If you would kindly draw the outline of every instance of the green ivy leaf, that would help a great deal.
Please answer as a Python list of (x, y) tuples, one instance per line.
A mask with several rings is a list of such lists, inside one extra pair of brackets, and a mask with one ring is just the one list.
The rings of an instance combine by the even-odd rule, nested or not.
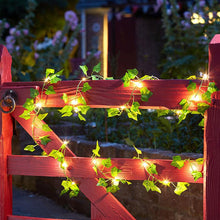
[(111, 173), (112, 177), (116, 177), (118, 174), (119, 173), (122, 171), (116, 167), (112, 167), (114, 168), (111, 168)]
[[(70, 191), (69, 196), (70, 198), (78, 196), (79, 192), (79, 188), (77, 186), (77, 189)], [(75, 183), (74, 185), (76, 185)]]
[(58, 77), (57, 76), (55, 73), (54, 75), (50, 76), (50, 82), (51, 84), (55, 84), (59, 81), (60, 81), (62, 80)]
[(147, 102), (149, 99), (153, 94), (150, 90), (149, 91), (147, 87), (144, 87), (140, 89), (141, 95), (141, 100)]
[(157, 170), (156, 169), (156, 165), (152, 163), (153, 164), (149, 164), (151, 165), (147, 167), (147, 172), (150, 174), (158, 174)]
[(78, 98), (77, 101), (79, 103), (84, 105), (88, 105), (87, 104), (83, 96), (82, 96)]
[(190, 104), (188, 101), (189, 100), (183, 99), (182, 99), (179, 104), (180, 105), (182, 106), (182, 110), (187, 110), (189, 108)]
[(137, 114), (141, 115), (141, 113), (139, 109), (140, 104), (137, 102), (133, 102), (130, 110), (132, 111), (130, 112), (133, 112)]
[(97, 185), (98, 186), (100, 186), (107, 187), (108, 185), (105, 179), (103, 178), (99, 178)]
[(144, 180), (143, 182), (143, 186), (144, 186), (147, 192), (149, 192), (151, 189), (151, 191), (155, 191), (159, 193), (161, 193), (161, 192), (160, 188), (156, 186), (154, 182), (149, 180)]
[(202, 165), (204, 162), (204, 158), (200, 158), (196, 159), (196, 161), (197, 163)]
[(111, 159), (112, 158), (106, 158), (108, 159), (103, 159), (102, 161), (102, 165), (107, 168), (110, 168), (112, 166)]
[(85, 82), (83, 85), (82, 92), (85, 92), (91, 89), (92, 87), (87, 83), (89, 82)]
[(180, 195), (185, 191), (186, 191), (188, 186), (189, 186), (189, 183), (183, 182), (179, 182), (178, 181), (177, 186), (174, 191), (175, 194)]
[(95, 156), (100, 157), (100, 156), (99, 152), (100, 148), (98, 141), (96, 143), (96, 148), (92, 150), (92, 152)]
[(88, 67), (85, 65), (81, 65), (79, 66), (85, 75), (87, 76)]
[(137, 148), (133, 145), (134, 148), (138, 155), (138, 158), (141, 153), (142, 155), (142, 151)]
[(169, 114), (170, 110), (169, 109), (167, 110), (157, 110), (157, 117), (165, 116), (165, 115)]
[(19, 117), (24, 119), (27, 120), (31, 118), (30, 111), (26, 110), (24, 110), (24, 112), (20, 115), (19, 116)]
[(173, 166), (179, 169), (180, 169), (184, 166), (185, 160), (182, 160), (180, 156), (178, 154), (177, 156), (173, 156), (173, 160), (171, 164)]
[(26, 151), (34, 152), (35, 151), (35, 147), (38, 145), (28, 145), (23, 149)]
[(39, 120), (43, 120), (48, 114), (49, 113), (43, 113), (45, 114), (40, 114), (37, 116)]
[(34, 99), (28, 98), (27, 97), (26, 101), (23, 106), (24, 108), (30, 111), (33, 111), (35, 108), (34, 103)]
[(108, 117), (120, 116), (121, 115), (121, 111), (117, 108), (111, 108), (107, 110), (108, 114)]
[(127, 72), (130, 79), (134, 79), (138, 74), (138, 71), (135, 67), (134, 69), (127, 69)]
[(31, 88), (30, 90), (30, 94), (31, 98), (35, 99), (39, 94), (39, 91), (35, 89)]
[(54, 148), (49, 154), (48, 156), (53, 157), (53, 158), (58, 160), (58, 161), (62, 162), (64, 157), (64, 154), (58, 150), (54, 150)]
[(73, 113), (72, 114), (73, 108), (73, 107), (69, 105), (66, 105), (61, 109), (57, 111), (61, 112), (62, 116), (63, 117), (67, 116), (71, 116)]
[(86, 121), (86, 120), (82, 115), (82, 113), (81, 115), (79, 111), (78, 114), (78, 118), (82, 121)]
[(93, 68), (93, 72), (99, 73), (101, 70), (101, 62), (100, 62), (95, 66)]
[(206, 91), (206, 92), (202, 94), (202, 100), (207, 101), (209, 103), (211, 103), (211, 94), (213, 94), (209, 91)]
[(53, 130), (46, 124), (43, 124), (42, 126), (42, 130), (46, 132), (49, 132)]
[(198, 103), (197, 106), (197, 111), (200, 113), (204, 114), (206, 110), (211, 106), (205, 103)]
[(189, 91), (192, 91), (196, 89), (196, 83), (195, 83), (191, 81), (187, 87), (188, 92)]
[(114, 80), (114, 78), (112, 77), (106, 77), (105, 80)]
[(98, 175), (98, 171), (96, 166), (93, 166), (93, 170), (95, 171), (96, 175)]
[(191, 75), (193, 76), (190, 76), (186, 79), (188, 80), (192, 79), (190, 80), (196, 80), (197, 79), (196, 75)]
[(39, 138), (41, 142), (42, 145), (47, 145), (47, 143), (48, 143), (52, 140), (48, 137), (50, 136), (48, 135), (44, 136)]
[(61, 70), (56, 73), (56, 75), (61, 76), (63, 73), (64, 69)]
[(64, 101), (64, 103), (67, 103), (68, 101), (68, 95), (65, 93), (64, 92), (62, 97), (61, 97)]
[(123, 83), (124, 87), (129, 87), (130, 85), (130, 78), (128, 73), (126, 72), (124, 76), (122, 78)]
[(191, 173), (194, 179), (194, 181), (196, 181), (200, 178), (202, 178), (202, 173), (199, 171), (192, 171)]
[(53, 86), (49, 86), (46, 90), (45, 93), (46, 95), (55, 94), (57, 93), (55, 92)]
[(79, 106), (77, 107), (80, 112), (85, 115), (86, 115), (88, 111), (90, 108), (90, 106), (84, 105), (83, 106)]
[(190, 112), (191, 111), (184, 110), (182, 111), (181, 112), (181, 113), (178, 118), (179, 119), (178, 124), (180, 124), (186, 117)]
[(198, 125), (201, 127), (204, 127), (204, 117), (199, 123)]
[(108, 187), (107, 186), (106, 191), (109, 192), (114, 193), (118, 191), (119, 190), (120, 190), (119, 186), (113, 185)]
[(46, 76), (47, 78), (50, 74), (54, 74), (55, 72), (55, 70), (53, 69), (47, 68), (46, 71)]
[(152, 78), (152, 76), (146, 75), (144, 75), (144, 76), (139, 79), (142, 80), (151, 80)]
[(211, 94), (217, 91), (218, 91), (218, 89), (215, 84), (214, 82), (210, 82), (207, 89)]

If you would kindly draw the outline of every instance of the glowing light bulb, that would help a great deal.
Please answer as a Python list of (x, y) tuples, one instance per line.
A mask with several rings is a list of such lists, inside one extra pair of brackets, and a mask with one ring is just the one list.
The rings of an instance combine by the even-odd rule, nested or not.
[(113, 179), (112, 180), (112, 184), (116, 186), (120, 185), (119, 184), (119, 179), (115, 178)]
[(39, 102), (35, 104), (36, 108), (41, 109), (42, 107), (42, 103)]
[(198, 171), (198, 168), (196, 164), (193, 163), (191, 164), (189, 169), (191, 173), (194, 171)]
[(203, 78), (201, 79), (205, 80), (208, 80), (209, 78), (208, 74), (204, 73), (206, 74), (203, 74)]
[(150, 167), (149, 166), (149, 164), (148, 163), (144, 161), (142, 164), (144, 168)]
[(193, 101), (197, 102), (202, 101), (201, 95), (197, 94), (195, 94), (189, 99), (192, 101)]
[(70, 142), (69, 141), (65, 141), (67, 140), (63, 141), (63, 144), (66, 145)]
[(119, 108), (122, 110), (126, 109), (126, 106), (124, 105)]
[(76, 184), (73, 180), (72, 183), (72, 185), (75, 185)]
[(61, 168), (66, 169), (67, 169), (68, 165), (66, 161), (65, 161), (61, 164)]
[(136, 84), (134, 85), (137, 86), (138, 88), (142, 88), (143, 86), (142, 82), (138, 81), (132, 83)]
[(44, 79), (44, 82), (47, 82), (51, 79), (48, 77)]
[(98, 161), (95, 159), (93, 159), (92, 162), (94, 165), (98, 165)]
[(162, 182), (163, 185), (168, 186), (170, 185), (170, 181), (168, 179), (164, 179)]
[(73, 99), (71, 102), (72, 105), (77, 105), (78, 103), (77, 99)]
[(86, 81), (86, 78), (84, 77), (83, 76), (82, 81)]
[(177, 110), (175, 111), (176, 115), (179, 115), (177, 116), (181, 115), (182, 111), (183, 110)]

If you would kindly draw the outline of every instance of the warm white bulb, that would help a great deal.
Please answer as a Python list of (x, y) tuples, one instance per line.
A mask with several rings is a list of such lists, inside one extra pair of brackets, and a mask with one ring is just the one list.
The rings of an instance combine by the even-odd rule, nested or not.
[(197, 102), (202, 101), (201, 95), (197, 94), (195, 94), (189, 99), (192, 101), (193, 101)]
[(42, 108), (42, 104), (39, 102), (35, 104), (36, 108), (41, 109)]
[(63, 144), (66, 145), (69, 143), (69, 142), (65, 140), (64, 142), (63, 140)]
[(138, 81), (136, 81), (134, 82), (135, 86), (137, 86), (138, 88), (142, 88), (143, 86), (142, 82)]
[(209, 78), (208, 74), (204, 73), (206, 74), (203, 74), (203, 78), (201, 79), (205, 80), (208, 80)]
[(164, 179), (162, 182), (163, 185), (168, 186), (170, 185), (170, 181), (168, 179)]
[(75, 99), (71, 101), (72, 106), (73, 105), (77, 105), (78, 103), (77, 99)]
[(44, 82), (47, 82), (51, 79), (48, 77), (44, 79)]
[(92, 162), (95, 166), (96, 165), (98, 164), (98, 161), (95, 159), (93, 159)]
[(75, 185), (76, 184), (73, 180), (72, 183), (72, 185)]
[(119, 179), (115, 178), (113, 179), (112, 180), (112, 184), (116, 186), (120, 185), (119, 184)]
[(197, 165), (192, 163), (193, 164), (191, 164), (189, 169), (191, 173), (194, 171), (198, 171), (198, 169)]
[(119, 108), (122, 110), (126, 109), (126, 106), (124, 105)]
[(83, 76), (82, 81), (86, 81), (86, 78), (84, 77)]
[(146, 168), (150, 165), (146, 162), (143, 162), (142, 164), (144, 168)]
[(63, 169), (67, 169), (68, 165), (66, 161), (64, 161), (61, 165), (61, 166)]

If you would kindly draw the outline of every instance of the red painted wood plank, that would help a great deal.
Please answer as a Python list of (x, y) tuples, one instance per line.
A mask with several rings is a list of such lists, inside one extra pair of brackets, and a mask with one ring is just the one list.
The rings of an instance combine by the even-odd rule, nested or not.
[[(189, 83), (189, 80), (147, 80), (143, 82), (143, 86), (147, 86), (153, 93), (148, 102), (144, 102), (140, 100), (140, 93), (138, 90), (134, 92), (135, 100), (139, 102), (141, 106), (140, 108), (159, 108), (178, 109), (180, 108), (179, 103), (183, 98), (190, 99), (194, 93), (188, 91), (187, 87)], [(131, 87), (124, 87), (121, 80), (99, 80), (95, 81), (88, 81), (92, 88), (84, 94), (87, 104), (93, 108), (102, 108), (119, 107), (125, 104), (129, 100), (133, 87), (134, 83), (131, 83)], [(64, 81), (54, 85), (56, 94), (48, 96), (44, 96), (45, 101), (42, 105), (49, 107), (63, 107), (65, 104), (61, 97), (65, 92), (70, 98), (70, 99), (74, 97), (76, 92), (76, 88), (79, 82), (80, 81)], [(24, 100), (30, 96), (30, 92), (28, 90), (24, 94), (24, 91), (19, 91), (25, 86), (37, 86), (42, 87), (42, 82), (31, 82), (27, 83), (5, 83), (2, 91), (12, 88), (17, 92), (18, 96), (17, 106), (20, 106), (24, 104)], [(197, 80), (197, 89), (201, 82)], [(191, 109), (195, 109), (195, 105), (191, 105)]]
[[(211, 107), (207, 110), (205, 126), (204, 133), (204, 156), (205, 160), (204, 173), (205, 171), (204, 185), (203, 212), (204, 220), (219, 220), (220, 218), (220, 165), (220, 119), (220, 93), (218, 92), (213, 95), (212, 99), (212, 103)], [(211, 80), (215, 82), (219, 89), (220, 87), (220, 64), (219, 60), (220, 54), (220, 35), (215, 35), (211, 42), (209, 46), (209, 75)]]
[[(54, 159), (50, 157), (34, 156), (22, 156), (12, 155), (8, 157), (8, 173), (12, 175), (23, 175), (38, 176), (63, 177), (65, 176), (58, 162)], [(192, 176), (190, 172), (190, 163), (186, 162), (184, 167), (182, 169), (178, 169), (172, 166), (171, 165), (172, 160), (152, 159), (144, 160), (150, 164), (154, 163), (157, 167), (158, 175), (155, 176), (160, 180), (168, 179), (173, 182), (186, 182), (195, 183)], [(135, 180), (145, 180), (149, 176), (145, 170), (143, 165), (143, 161), (135, 159), (121, 158), (112, 158), (112, 166), (115, 166), (122, 170), (118, 176), (120, 179)], [(66, 157), (65, 160), (69, 166), (66, 170), (66, 175), (70, 177), (91, 178), (101, 177), (105, 178), (100, 172), (98, 176), (94, 173), (92, 159), (85, 157)], [(97, 158), (96, 161), (98, 166), (102, 169), (101, 161), (107, 158)], [(202, 171), (202, 165), (198, 165), (195, 163), (191, 162), (200, 171)], [(202, 183), (204, 179), (200, 178), (196, 183)], [(103, 172), (108, 172), (111, 170), (105, 168)], [(111, 178), (110, 174), (108, 178)]]
[[(6, 220), (8, 215), (12, 214), (12, 180), (11, 176), (7, 174), (7, 156), (11, 154), (11, 142), (13, 130), (12, 119), (11, 121), (11, 116), (0, 112), (0, 220)], [(0, 84), (2, 85), (4, 82), (11, 81), (11, 64), (12, 60), (10, 55), (7, 50), (4, 46), (0, 45)]]
[[(9, 215), (8, 218), (8, 220), (71, 220), (69, 219), (58, 219), (56, 218), (57, 219), (52, 218), (54, 219), (50, 218), (41, 218), (35, 217), (21, 216), (13, 215)], [(73, 220), (75, 219), (70, 219)]]
[[(85, 195), (106, 218), (118, 219), (119, 215), (121, 219), (135, 219), (111, 193), (106, 193), (106, 190), (96, 186), (98, 181), (97, 179), (76, 178), (80, 189)], [(48, 153), (53, 149), (59, 149), (63, 142), (59, 138), (54, 132), (45, 132), (40, 129), (42, 126), (43, 122), (37, 119), (36, 118), (35, 125), (35, 133), (36, 139), (39, 144), (44, 151)], [(16, 108), (12, 115), (24, 128), (32, 136), (32, 124), (35, 116), (33, 116), (28, 120), (24, 120), (18, 116), (23, 112), (24, 109), (20, 107), (16, 107)], [(45, 146), (40, 144), (39, 137), (43, 136), (48, 135), (53, 140)], [(65, 156), (69, 156), (74, 157), (76, 156), (67, 147)]]

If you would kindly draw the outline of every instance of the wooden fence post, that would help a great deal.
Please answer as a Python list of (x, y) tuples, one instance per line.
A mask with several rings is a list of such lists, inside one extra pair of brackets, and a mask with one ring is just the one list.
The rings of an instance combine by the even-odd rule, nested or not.
[[(204, 162), (205, 160), (204, 169), (204, 182), (203, 217), (204, 220), (220, 220), (220, 92), (215, 92), (212, 98), (212, 102), (211, 107), (207, 111), (205, 120), (204, 139)], [(215, 35), (209, 45), (209, 80), (210, 82), (214, 81), (218, 88), (220, 88), (220, 35)]]
[[(12, 177), (7, 174), (7, 156), (11, 154), (11, 142), (13, 131), (13, 127), (11, 118), (10, 114), (5, 114), (0, 112), (0, 220), (7, 220), (7, 216), (12, 214)], [(1, 45), (0, 46), (0, 86), (2, 86), (4, 82), (10, 82), (11, 80), (11, 67), (12, 59), (5, 46)]]

